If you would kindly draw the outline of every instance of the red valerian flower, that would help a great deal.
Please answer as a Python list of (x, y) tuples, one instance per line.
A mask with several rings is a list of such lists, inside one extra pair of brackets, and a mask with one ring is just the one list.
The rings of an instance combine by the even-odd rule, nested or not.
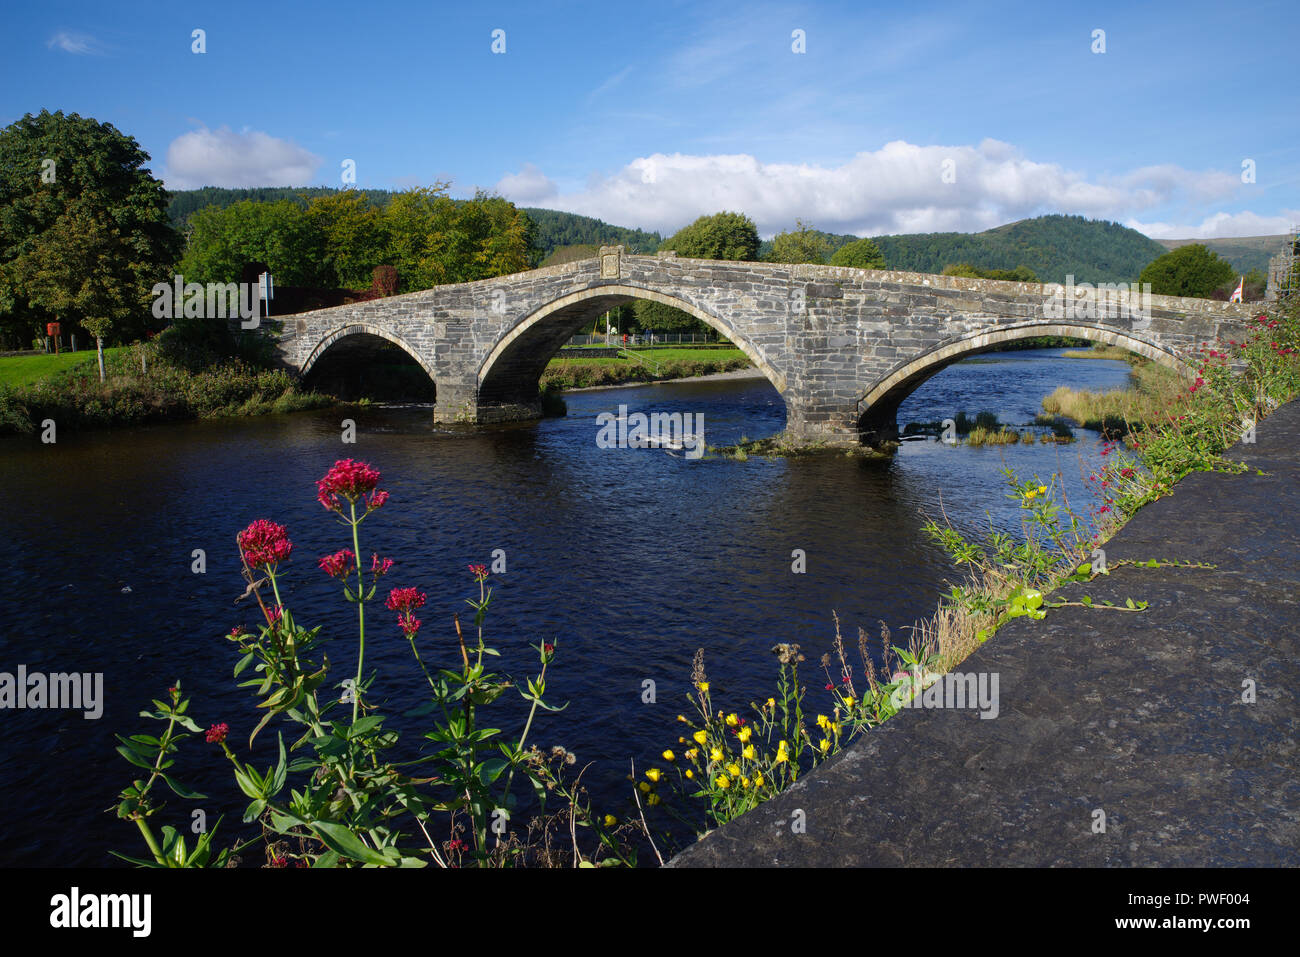
[(212, 725), (205, 735), (205, 740), (209, 743), (221, 743), (225, 741), (229, 731), (228, 725), (224, 723)]
[(387, 501), (388, 493), (375, 491), (382, 475), (366, 463), (346, 459), (337, 461), (317, 483), (318, 500), (326, 510), (339, 510), (341, 506), (340, 497), (353, 504), (367, 496), (366, 502), (368, 510), (381, 507)]
[(413, 587), (392, 589), (386, 601), (386, 607), (391, 610), (399, 612), (398, 624), (408, 636), (414, 635), (420, 629), (421, 621), (413, 616), (413, 611), (425, 605), (426, 595)]
[(281, 605), (276, 604), (267, 607), (267, 612), (268, 622), (273, 625), (279, 622), (282, 618), (283, 610)]
[(237, 544), (250, 568), (272, 567), (289, 558), (293, 547), (287, 536), (285, 527), (264, 519), (257, 519), (237, 535)]
[(381, 576), (387, 573), (393, 565), (393, 560), (387, 557), (381, 561), (376, 552), (372, 556), (372, 573), (377, 577)]
[(350, 549), (344, 548), (333, 554), (322, 557), (319, 561), (319, 567), (332, 577), (341, 579), (347, 576), (356, 566), (354, 553)]
[(469, 564), (468, 569), (476, 580), (480, 582), (485, 581), (488, 576), (488, 570), (486, 566), (481, 564)]

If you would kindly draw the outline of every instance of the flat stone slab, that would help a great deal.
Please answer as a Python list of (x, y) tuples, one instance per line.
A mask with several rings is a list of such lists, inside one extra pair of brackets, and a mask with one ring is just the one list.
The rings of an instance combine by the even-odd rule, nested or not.
[[(1105, 547), (1108, 561), (1166, 559), (1213, 562), (1215, 569), (1121, 567), (1091, 583), (1066, 585), (1053, 598), (1150, 602), (1140, 615), (1083, 608), (1053, 609), (1043, 621), (1011, 621), (956, 670), (999, 674), (1000, 714), (983, 720), (976, 710), (906, 710), (851, 745), (784, 793), (702, 839), (669, 862), (672, 867), (779, 866), (1300, 866), (1300, 761), (1296, 691), (1300, 686), (1300, 402), (1292, 402), (1259, 425), (1255, 445), (1239, 445), (1229, 454), (1252, 469), (1241, 475), (1198, 473), (1186, 477), (1169, 496), (1141, 510)], [(1256, 702), (1243, 704), (1243, 681), (1254, 681)], [(1093, 833), (1096, 810), (1105, 812), (1105, 833)], [(792, 832), (798, 810), (806, 820), (806, 833)]]

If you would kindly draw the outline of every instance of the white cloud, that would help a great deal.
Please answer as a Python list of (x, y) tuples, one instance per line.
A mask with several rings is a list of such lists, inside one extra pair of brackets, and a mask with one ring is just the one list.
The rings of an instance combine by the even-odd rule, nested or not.
[[(635, 159), (612, 175), (592, 175), (583, 189), (544, 196), (540, 188), (529, 195), (530, 203), (591, 215), (621, 225), (632, 225), (670, 233), (701, 215), (726, 209), (744, 212), (754, 219), (764, 237), (792, 227), (797, 217), (827, 231), (870, 235), (933, 231), (975, 231), (1043, 213), (1060, 212), (1118, 220), (1155, 207), (1230, 198), (1240, 180), (1218, 171), (1196, 172), (1169, 165), (1147, 167), (1092, 179), (1056, 164), (1031, 161), (1012, 145), (988, 138), (976, 146), (921, 146), (897, 140), (832, 167), (807, 164), (765, 163), (748, 154), (713, 155), (657, 154)], [(526, 182), (553, 185), (539, 170), (525, 166)]]
[(1144, 223), (1134, 219), (1127, 220), (1126, 225), (1156, 239), (1203, 239), (1281, 235), (1287, 233), (1300, 222), (1300, 209), (1290, 209), (1273, 216), (1262, 216), (1249, 211), (1234, 213), (1219, 212), (1205, 218), (1197, 225), (1156, 222)]
[(101, 44), (95, 37), (85, 34), (66, 31), (60, 31), (47, 40), (47, 47), (51, 49), (58, 49), (74, 55), (96, 55), (102, 52)]
[(542, 173), (535, 165), (528, 163), (517, 173), (505, 175), (496, 185), (495, 191), (511, 201), (521, 205), (537, 205), (557, 195), (557, 185)]
[(167, 150), (165, 181), (170, 189), (182, 189), (206, 186), (240, 187), (305, 185), (312, 179), (323, 161), (320, 157), (295, 144), (259, 131), (245, 130), (237, 133), (225, 127), (215, 130), (204, 128), (183, 134), (172, 141)]

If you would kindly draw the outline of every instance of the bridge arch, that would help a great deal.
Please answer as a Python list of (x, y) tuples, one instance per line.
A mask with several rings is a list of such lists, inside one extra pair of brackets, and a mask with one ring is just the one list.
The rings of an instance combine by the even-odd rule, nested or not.
[(368, 335), (385, 340), (399, 347), (420, 365), (432, 380), (436, 380), (432, 369), (416, 349), (399, 336), (383, 327), (368, 323), (350, 323), (336, 329), (322, 337), (302, 364), (299, 374), (305, 377), (329, 348), (346, 337), (357, 335)]
[(437, 380), (430, 365), (411, 344), (397, 334), (371, 322), (348, 322), (323, 335), (304, 361), (299, 373), (302, 378), (314, 377), (326, 391), (349, 398), (413, 399), (430, 400), (437, 395)]
[(864, 441), (877, 441), (894, 437), (897, 433), (896, 414), (903, 400), (936, 374), (957, 361), (992, 350), (1005, 343), (1042, 336), (1073, 337), (1126, 349), (1185, 375), (1195, 373), (1190, 365), (1170, 350), (1122, 330), (1111, 327), (1070, 322), (1046, 323), (1041, 322), (1007, 324), (945, 340), (925, 352), (902, 362), (877, 382), (858, 403), (859, 414), (858, 427)]
[(654, 301), (677, 308), (700, 320), (727, 338), (749, 358), (780, 393), (786, 392), (786, 378), (748, 339), (727, 322), (687, 300), (629, 283), (604, 283), (567, 294), (549, 302), (526, 315), (498, 340), (479, 366), (477, 376), (480, 403), (527, 402), (535, 398), (539, 379), (546, 366), (577, 330), (611, 308), (639, 299)]

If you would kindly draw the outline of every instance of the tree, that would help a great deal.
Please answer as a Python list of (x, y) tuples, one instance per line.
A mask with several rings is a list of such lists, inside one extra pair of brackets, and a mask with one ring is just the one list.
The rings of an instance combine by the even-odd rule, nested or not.
[(836, 266), (842, 266), (863, 269), (886, 269), (885, 259), (878, 246), (870, 238), (863, 238), (840, 247), (831, 257), (830, 264)]
[(702, 216), (670, 237), (661, 244), (660, 249), (675, 251), (681, 256), (689, 258), (747, 261), (756, 260), (760, 242), (755, 223), (742, 213), (720, 212), (715, 214)]
[(1234, 267), (1201, 244), (1189, 244), (1178, 248), (1156, 258), (1143, 269), (1139, 277), (1139, 283), (1150, 283), (1152, 294), (1205, 298), (1209, 298), (1217, 288), (1235, 280), (1236, 274)]
[(96, 338), (100, 381), (105, 379), (103, 339), (117, 325), (125, 322), (135, 312), (148, 311), (148, 293), (141, 290), (131, 259), (130, 241), (87, 201), (73, 204), (51, 228), (43, 231), (35, 245), (13, 262), (14, 268), (24, 273), (26, 293), (30, 301), (57, 316), (76, 316), (82, 327)]
[(366, 195), (356, 189), (315, 197), (306, 209), (306, 221), (311, 230), (323, 239), (324, 252), (321, 272), (331, 288), (362, 288), (369, 284), (375, 267), (384, 263), (388, 246), (385, 226), (379, 210), (371, 203)]
[[(114, 294), (123, 304), (145, 301), (155, 282), (170, 278), (182, 240), (167, 218), (168, 193), (146, 167), (150, 159), (134, 140), (111, 125), (78, 115), (44, 111), (37, 115), (29, 114), (0, 131), (0, 335), (12, 344), (27, 345), (54, 315), (46, 304), (54, 300), (45, 286), (37, 296), (33, 278), (37, 249), (58, 250), (67, 263), (102, 270), (98, 276), (66, 272), (66, 281), (82, 290), (110, 281), (118, 284)], [(100, 330), (98, 336), (137, 337), (155, 325), (149, 309), (107, 309), (98, 319), (79, 312), (83, 304), (99, 298), (97, 294), (65, 297), (59, 318), (69, 325), (84, 325), (87, 318)], [(94, 229), (95, 236), (83, 238), (81, 254), (74, 251), (76, 237), (51, 235), (51, 231), (82, 227)], [(103, 255), (119, 256), (121, 261), (105, 262)]]
[(774, 237), (770, 261), (781, 263), (797, 264), (802, 263), (825, 264), (830, 251), (830, 245), (826, 238), (811, 225), (797, 219), (795, 230), (781, 233)]
[[(290, 200), (263, 202), (245, 200), (224, 208), (204, 208), (193, 213), (188, 222), (190, 235), (180, 269), (187, 282), (239, 282), (245, 265), (250, 262), (264, 262), (281, 285), (338, 288), (338, 278), (329, 255), (327, 234), (315, 228), (304, 207)], [(315, 224), (324, 225), (327, 217), (319, 217)]]
[(389, 251), (384, 260), (396, 266), (406, 292), (441, 284), (471, 281), (527, 270), (536, 266), (540, 252), (536, 244), (536, 224), (506, 199), (479, 192), (472, 200), (456, 201), (446, 196), (447, 183), (405, 191), (394, 196), (383, 216), (389, 239)]
[(985, 269), (974, 266), (969, 263), (958, 263), (945, 266), (941, 274), (947, 276), (1037, 283), (1039, 281), (1034, 271), (1025, 265), (1018, 266), (1013, 269)]

